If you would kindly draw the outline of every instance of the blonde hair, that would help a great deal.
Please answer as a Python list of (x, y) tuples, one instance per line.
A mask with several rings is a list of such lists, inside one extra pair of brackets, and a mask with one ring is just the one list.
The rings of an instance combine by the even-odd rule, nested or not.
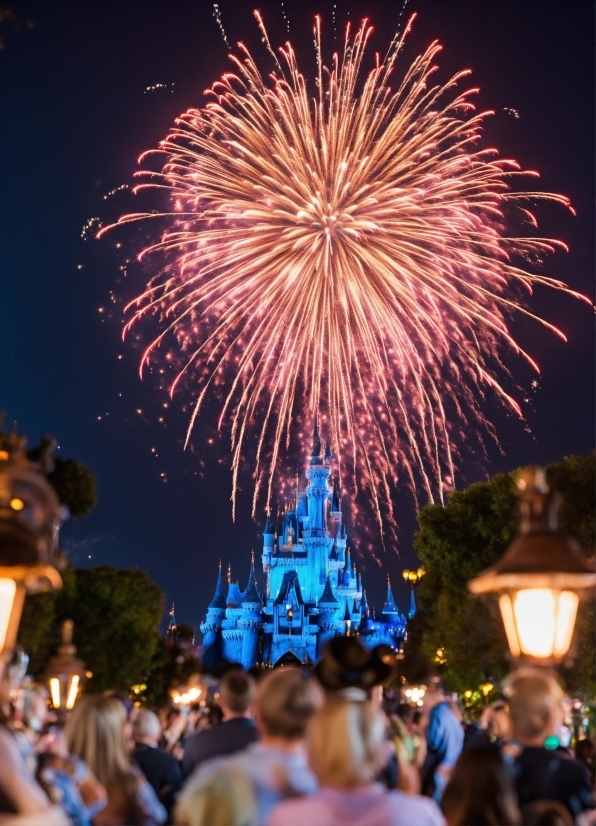
[(532, 739), (546, 733), (549, 726), (563, 697), (562, 689), (554, 678), (538, 669), (534, 668), (522, 668), (512, 673), (505, 681), (503, 689), (509, 704), (509, 713), (515, 735), (528, 739)]
[(321, 703), (321, 693), (317, 686), (296, 667), (284, 667), (276, 670), (265, 677), (259, 685), (256, 699), (260, 721), (267, 735), (281, 737), (287, 740), (303, 739), (309, 721)]
[(353, 701), (340, 696), (331, 696), (314, 716), (308, 728), (307, 749), (309, 764), (322, 786), (348, 789), (373, 782), (382, 764), (382, 750), (385, 737), (385, 724), (383, 716), (368, 700)]
[(107, 786), (115, 781), (129, 778), (132, 771), (125, 733), (126, 711), (121, 701), (113, 697), (97, 695), (88, 695), (79, 700), (65, 726), (65, 736), (69, 753), (84, 761), (101, 784)]

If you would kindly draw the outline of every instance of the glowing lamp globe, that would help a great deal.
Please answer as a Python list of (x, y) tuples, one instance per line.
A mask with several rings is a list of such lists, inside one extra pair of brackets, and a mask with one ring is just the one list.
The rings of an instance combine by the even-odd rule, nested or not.
[(579, 602), (596, 586), (596, 569), (593, 561), (586, 558), (576, 540), (558, 531), (558, 503), (548, 487), (543, 469), (536, 467), (528, 467), (518, 473), (516, 481), (521, 520), (518, 534), (502, 558), (467, 584), (473, 594), (497, 594), (511, 656), (538, 665), (554, 665), (569, 657)]
[(76, 652), (76, 648), (72, 643), (73, 624), (72, 620), (66, 620), (62, 627), (62, 643), (58, 649), (58, 653), (50, 659), (43, 675), (44, 681), (47, 685), (52, 706), (60, 715), (64, 715), (73, 708), (80, 689), (87, 675), (84, 663), (74, 656)]
[(62, 510), (55, 493), (44, 474), (50, 460), (51, 445), (49, 441), (44, 444), (40, 461), (35, 463), (28, 460), (25, 453), (25, 440), (13, 433), (9, 438), (7, 449), (0, 449), (0, 653), (13, 651), (16, 645), (18, 629), (26, 593), (35, 593), (60, 588), (62, 581), (56, 566), (58, 559), (56, 544), (58, 532), (62, 519)]

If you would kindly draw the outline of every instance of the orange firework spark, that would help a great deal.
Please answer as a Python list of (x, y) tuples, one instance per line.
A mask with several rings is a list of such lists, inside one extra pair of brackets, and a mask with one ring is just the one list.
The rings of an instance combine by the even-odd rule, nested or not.
[(348, 28), (343, 53), (334, 55), (331, 68), (323, 66), (319, 18), (314, 29), (318, 69), (313, 95), (289, 43), (275, 55), (259, 14), (255, 12), (267, 48), (275, 63), (274, 73), (264, 78), (244, 44), (231, 58), (236, 67), (212, 86), (208, 105), (184, 113), (157, 151), (167, 158), (161, 172), (141, 171), (148, 178), (138, 188), (165, 187), (172, 203), (169, 211), (122, 216), (120, 223), (159, 218), (169, 221), (160, 239), (140, 254), (162, 253), (165, 263), (143, 293), (131, 305), (127, 330), (147, 316), (157, 316), (162, 330), (143, 354), (141, 371), (156, 348), (171, 336), (184, 360), (171, 389), (191, 370), (198, 386), (186, 441), (207, 398), (215, 391), (222, 401), (219, 423), (231, 426), (234, 492), (243, 454), (254, 433), (256, 464), (254, 506), (262, 489), (271, 499), (273, 471), (300, 415), (321, 415), (328, 424), (335, 454), (343, 456), (372, 495), (379, 521), (391, 499), (390, 487), (403, 473), (414, 491), (421, 486), (429, 500), (441, 499), (455, 477), (450, 421), (487, 423), (479, 407), (489, 389), (521, 416), (519, 405), (499, 383), (500, 353), (510, 349), (537, 368), (512, 337), (506, 322), (513, 312), (524, 313), (564, 338), (562, 333), (519, 303), (517, 289), (542, 284), (582, 298), (560, 282), (526, 270), (563, 243), (557, 240), (509, 234), (507, 227), (516, 215), (535, 227), (535, 218), (523, 205), (541, 199), (571, 207), (564, 195), (513, 190), (515, 176), (537, 176), (477, 145), (487, 112), (476, 114), (469, 98), (477, 89), (456, 92), (456, 84), (470, 72), (459, 72), (444, 85), (432, 83), (439, 43), (433, 42), (393, 88), (388, 85), (408, 27), (367, 75), (361, 68), (372, 29), (365, 20), (353, 36)]

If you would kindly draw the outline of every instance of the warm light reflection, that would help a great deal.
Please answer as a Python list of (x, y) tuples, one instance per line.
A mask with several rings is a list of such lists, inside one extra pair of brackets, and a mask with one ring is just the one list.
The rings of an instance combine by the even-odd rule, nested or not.
[(521, 653), (534, 657), (545, 659), (553, 656), (559, 657), (565, 654), (571, 643), (579, 599), (578, 595), (570, 591), (557, 591), (543, 588), (541, 589), (523, 589), (513, 596), (513, 603), (506, 594), (501, 597), (500, 604), (508, 640), (513, 655), (517, 657)]
[(2, 651), (5, 645), (9, 626), (13, 608), (16, 591), (16, 582), (9, 578), (2, 578), (0, 581), (0, 651)]
[(73, 675), (66, 703), (66, 709), (71, 710), (74, 705), (78, 691), (79, 683), (79, 675)]
[(60, 682), (58, 678), (54, 677), (50, 679), (50, 691), (52, 702), (54, 708), (59, 709), (61, 704), (60, 689)]
[(518, 640), (514, 614), (510, 596), (505, 593), (500, 596), (499, 600), (499, 604), (510, 651), (513, 657), (519, 657), (521, 653)]

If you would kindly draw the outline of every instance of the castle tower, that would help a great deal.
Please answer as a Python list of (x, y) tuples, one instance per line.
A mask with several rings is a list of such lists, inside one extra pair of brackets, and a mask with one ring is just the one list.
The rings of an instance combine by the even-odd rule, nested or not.
[(207, 615), (205, 621), (200, 625), (200, 629), (203, 634), (203, 645), (205, 648), (214, 643), (216, 638), (217, 632), (221, 627), (226, 614), (226, 600), (223, 589), (222, 576), (222, 566), (220, 560), (218, 572), (218, 576), (214, 595), (208, 607)]
[(243, 632), (242, 640), (241, 663), (244, 669), (250, 669), (258, 660), (259, 635), (264, 623), (262, 612), (264, 607), (256, 586), (254, 570), (254, 553), (253, 553), (247, 587), (241, 604), (242, 612), (236, 627)]
[(263, 533), (263, 548), (262, 559), (263, 569), (267, 574), (270, 570), (272, 554), (274, 553), (274, 532), (269, 514), (267, 514), (266, 524)]
[(310, 462), (306, 474), (309, 483), (306, 490), (308, 510), (308, 518), (303, 531), (303, 545), (309, 559), (307, 592), (315, 596), (319, 595), (324, 587), (327, 574), (329, 556), (333, 545), (333, 540), (329, 535), (327, 529), (327, 504), (330, 494), (328, 483), (331, 468), (321, 460), (321, 443), (316, 422), (313, 437), (313, 445)]

